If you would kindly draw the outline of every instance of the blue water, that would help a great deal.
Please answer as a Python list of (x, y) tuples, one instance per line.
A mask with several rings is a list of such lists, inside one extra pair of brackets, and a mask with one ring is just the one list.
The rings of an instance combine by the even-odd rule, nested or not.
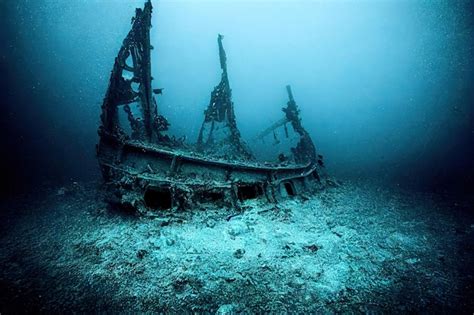
[[(158, 98), (159, 111), (170, 120), (172, 132), (178, 136), (186, 135), (189, 142), (195, 141), (210, 94), (220, 76), (216, 40), (217, 33), (225, 34), (229, 73), (239, 128), (247, 141), (281, 115), (280, 109), (286, 103), (285, 84), (291, 84), (306, 127), (333, 174), (354, 177), (382, 177), (403, 185), (411, 183), (423, 187), (461, 185), (472, 180), (473, 88), (473, 18), (471, 2), (419, 1), (316, 2), (310, 1), (155, 1), (152, 30), (154, 87), (164, 87), (164, 95)], [(113, 60), (130, 25), (130, 18), (142, 1), (72, 1), (68, 2), (39, 0), (2, 2), (2, 38), (2, 67), (5, 90), (2, 120), (7, 132), (4, 142), (10, 149), (5, 165), (21, 163), (21, 177), (51, 180), (90, 179), (98, 175), (94, 153), (101, 102), (105, 92)]]
[[(304, 124), (324, 160), (328, 174), (339, 184), (314, 196), (292, 199), (270, 210), (259, 204), (250, 203), (243, 214), (227, 217), (232, 209), (198, 209), (199, 213), (161, 214), (160, 220), (143, 221), (117, 214), (103, 202), (101, 179), (95, 154), (100, 111), (114, 59), (129, 28), (135, 8), (143, 6), (143, 0), (0, 0), (0, 84), (1, 88), (0, 235), (0, 312), (128, 311), (132, 312), (246, 310), (253, 312), (285, 311), (310, 312), (472, 312), (472, 294), (474, 227), (472, 216), (474, 188), (474, 9), (472, 1), (349, 1), (271, 0), (241, 1), (155, 0), (151, 35), (153, 88), (163, 88), (163, 95), (157, 96), (158, 112), (169, 120), (171, 133), (195, 143), (211, 91), (221, 78), (216, 36), (223, 33), (237, 123), (244, 139), (257, 153), (264, 148), (251, 140), (263, 129), (280, 118), (287, 99), (285, 85), (290, 84)], [(222, 236), (231, 246), (215, 245)]]

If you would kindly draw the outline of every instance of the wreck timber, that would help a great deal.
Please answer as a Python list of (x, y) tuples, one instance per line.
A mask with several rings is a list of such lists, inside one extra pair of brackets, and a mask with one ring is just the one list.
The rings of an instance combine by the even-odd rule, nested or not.
[[(287, 86), (289, 100), (283, 109), (284, 117), (257, 137), (261, 139), (278, 128), (284, 127), (288, 135), (287, 124), (291, 125), (299, 140), (289, 157), (280, 154), (276, 163), (258, 162), (241, 138), (237, 128), (227, 71), (226, 58), (221, 35), (217, 38), (222, 72), (221, 82), (213, 90), (196, 146), (190, 145), (166, 134), (169, 124), (166, 118), (158, 114), (158, 106), (153, 94), (161, 94), (162, 89), (153, 89), (152, 84), (150, 52), (152, 48), (150, 41), (152, 3), (148, 0), (143, 9), (137, 9), (132, 22), (132, 28), (125, 39), (114, 64), (107, 92), (103, 102), (97, 154), (100, 167), (109, 192), (109, 201), (145, 214), (155, 210), (190, 208), (197, 204), (208, 203), (238, 207), (246, 200), (258, 198), (270, 202), (277, 202), (288, 197), (315, 192), (324, 185), (324, 176), (322, 157), (316, 154), (315, 147), (309, 135), (303, 127), (291, 89)], [(218, 125), (226, 131), (223, 138), (217, 140), (213, 133)], [(129, 123), (125, 123), (119, 119), (121, 109)], [(227, 155), (217, 150), (226, 147)]]

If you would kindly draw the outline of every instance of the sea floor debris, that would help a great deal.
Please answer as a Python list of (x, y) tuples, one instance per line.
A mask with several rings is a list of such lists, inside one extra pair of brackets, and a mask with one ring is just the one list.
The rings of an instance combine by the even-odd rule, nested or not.
[(38, 197), (27, 196), (3, 204), (0, 256), (0, 312), (6, 314), (17, 310), (51, 312), (74, 311), (182, 312), (187, 311), (227, 313), (246, 312), (401, 312), (422, 311), (447, 312), (458, 311), (471, 313), (473, 309), (473, 263), (474, 218), (466, 216), (467, 201), (447, 200), (431, 194), (416, 194), (366, 183), (348, 181), (308, 198), (297, 197), (274, 205), (249, 199), (240, 213), (233, 207), (221, 208), (211, 205), (179, 212), (157, 212), (156, 217), (141, 218), (134, 215), (111, 211), (98, 192), (96, 183), (75, 183), (68, 187), (47, 189)]

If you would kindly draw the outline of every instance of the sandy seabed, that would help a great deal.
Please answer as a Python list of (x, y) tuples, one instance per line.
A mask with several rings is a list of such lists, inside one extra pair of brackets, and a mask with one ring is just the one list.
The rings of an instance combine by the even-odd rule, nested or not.
[(161, 212), (155, 217), (140, 218), (111, 209), (103, 201), (98, 183), (75, 183), (63, 188), (45, 188), (38, 195), (23, 196), (2, 202), (0, 241), (0, 313), (36, 312), (51, 313), (76, 312), (189, 312), (226, 314), (241, 313), (377, 313), (381, 312), (474, 313), (473, 267), (474, 263), (474, 218), (468, 211), (472, 203), (452, 197), (421, 193), (415, 193), (369, 183), (347, 181), (337, 187), (329, 188), (312, 197), (303, 196), (274, 205), (255, 200), (246, 201), (242, 212), (208, 205), (182, 212)]

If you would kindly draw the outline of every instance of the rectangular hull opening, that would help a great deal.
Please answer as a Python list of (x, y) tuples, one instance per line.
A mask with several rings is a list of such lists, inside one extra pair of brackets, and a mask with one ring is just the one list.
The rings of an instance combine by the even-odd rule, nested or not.
[(253, 185), (249, 184), (250, 185), (244, 185), (238, 186), (237, 191), (239, 200), (242, 201), (250, 199), (255, 199), (263, 195), (263, 190), (261, 186), (257, 184)]
[(153, 187), (147, 189), (144, 196), (144, 200), (147, 207), (156, 210), (166, 210), (172, 208), (172, 195), (170, 187)]

